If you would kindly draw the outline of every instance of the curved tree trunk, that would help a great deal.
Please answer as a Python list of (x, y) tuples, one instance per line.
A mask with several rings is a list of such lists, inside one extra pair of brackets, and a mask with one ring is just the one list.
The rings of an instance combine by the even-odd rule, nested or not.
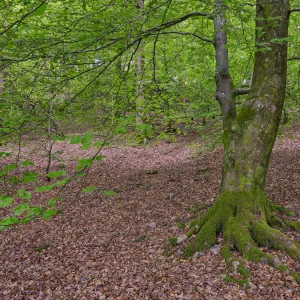
[(279, 124), (284, 100), (286, 84), (287, 52), (287, 44), (285, 40), (288, 34), (289, 4), (288, 0), (276, 0), (269, 3), (257, 4), (256, 41), (257, 50), (255, 56), (253, 81), (249, 92), (248, 99), (237, 114), (234, 99), (237, 94), (246, 93), (240, 89), (236, 89), (232, 86), (228, 66), (228, 55), (226, 47), (225, 16), (225, 6), (221, 0), (216, 0), (214, 22), (215, 26), (216, 72), (216, 97), (220, 104), (222, 112), (224, 125), (224, 158), (221, 191), (213, 207), (199, 220), (192, 223), (186, 238), (189, 238), (196, 233), (195, 237), (185, 249), (185, 256), (187, 257), (217, 242), (217, 234), (223, 231), (224, 241), (222, 252), (227, 262), (232, 263), (231, 250), (238, 249), (245, 258), (256, 261), (266, 259), (278, 268), (281, 263), (259, 250), (258, 245), (284, 250), (294, 257), (300, 258), (300, 249), (291, 240), (278, 230), (270, 227), (274, 225), (291, 225), (275, 216), (273, 206), (266, 197), (265, 192), (266, 175), (272, 150)]

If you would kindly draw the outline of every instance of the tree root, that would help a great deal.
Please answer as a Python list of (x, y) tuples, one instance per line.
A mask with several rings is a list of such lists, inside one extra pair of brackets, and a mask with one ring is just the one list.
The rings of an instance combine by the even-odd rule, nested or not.
[[(293, 241), (279, 230), (269, 226), (275, 224), (282, 228), (291, 227), (299, 231), (298, 222), (287, 221), (274, 215), (272, 206), (264, 194), (248, 195), (244, 193), (232, 193), (232, 194), (219, 197), (213, 207), (201, 218), (191, 223), (189, 231), (183, 236), (177, 239), (177, 244), (181, 243), (189, 239), (191, 240), (185, 248), (184, 253), (185, 258), (191, 257), (194, 253), (202, 251), (212, 246), (217, 243), (217, 237), (219, 233), (223, 233), (224, 243), (221, 252), (229, 268), (242, 274), (246, 278), (246, 272), (244, 266), (244, 259), (252, 261), (257, 262), (265, 262), (281, 270), (285, 270), (285, 266), (280, 262), (278, 258), (262, 251), (259, 247), (261, 246), (285, 252), (296, 259), (300, 259), (300, 248), (299, 244)], [(232, 250), (238, 250), (245, 259), (232, 257)], [(254, 197), (259, 197), (258, 201), (254, 201)]]
[(300, 222), (296, 221), (291, 221), (283, 217), (279, 217), (274, 213), (276, 212), (280, 212), (289, 215), (290, 211), (287, 210), (283, 207), (277, 204), (270, 204), (269, 208), (267, 211), (267, 223), (272, 227), (278, 227), (282, 229), (290, 228), (293, 230), (300, 231)]

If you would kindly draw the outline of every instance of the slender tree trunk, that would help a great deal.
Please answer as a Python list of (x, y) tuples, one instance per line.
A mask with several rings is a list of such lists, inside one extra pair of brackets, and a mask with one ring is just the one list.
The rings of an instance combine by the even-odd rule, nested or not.
[[(136, 91), (136, 125), (140, 125), (143, 121), (142, 118), (144, 106), (144, 82), (143, 78), (144, 72), (144, 68), (143, 41), (141, 41), (140, 46), (137, 52), (136, 65), (137, 82)], [(139, 15), (141, 15), (143, 11), (144, 7), (144, 0), (137, 0), (137, 6), (139, 11)]]
[(232, 84), (228, 66), (228, 52), (225, 46), (227, 42), (225, 28), (225, 6), (222, 0), (215, 0), (215, 13), (214, 18), (216, 61), (216, 98), (221, 106), (224, 128), (224, 156), (222, 180), (220, 193), (213, 207), (199, 220), (192, 223), (186, 238), (189, 238), (196, 233), (195, 237), (185, 249), (185, 255), (189, 256), (217, 242), (217, 234), (223, 231), (224, 241), (222, 253), (228, 263), (234, 261), (230, 253), (233, 248), (237, 249), (248, 259), (256, 261), (266, 259), (272, 264), (279, 268), (279, 262), (269, 255), (264, 253), (259, 249), (258, 245), (284, 250), (291, 255), (300, 258), (300, 249), (288, 238), (278, 230), (270, 227), (275, 224), (279, 226), (296, 225), (280, 219), (274, 215), (274, 207), (267, 198), (265, 194), (266, 175), (272, 150), (280, 121), (284, 100), (286, 84), (287, 54), (287, 44), (285, 40), (288, 34), (289, 0), (276, 0), (269, 3), (257, 3), (256, 10), (256, 43), (257, 51), (255, 55), (253, 79), (247, 101), (237, 114), (236, 109), (235, 96), (246, 92), (239, 89), (235, 89)]

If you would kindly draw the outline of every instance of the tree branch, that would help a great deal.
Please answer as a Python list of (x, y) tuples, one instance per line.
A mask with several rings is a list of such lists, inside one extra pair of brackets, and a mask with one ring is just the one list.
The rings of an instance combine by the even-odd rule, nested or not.
[(213, 45), (214, 41), (213, 40), (207, 39), (200, 36), (194, 33), (186, 32), (171, 31), (167, 31), (165, 32), (161, 32), (158, 34), (171, 34), (186, 35), (190, 35), (197, 38), (197, 39), (210, 43), (212, 43)]
[(249, 93), (250, 89), (248, 88), (235, 88), (237, 89), (233, 89), (235, 90), (233, 91), (236, 96), (241, 95), (245, 95)]
[(211, 14), (203, 12), (194, 12), (187, 14), (177, 19), (173, 20), (163, 23), (160, 25), (159, 26), (148, 29), (142, 32), (142, 35), (148, 36), (155, 32), (159, 32), (164, 29), (171, 27), (184, 21), (192, 17), (202, 16), (213, 20), (213, 18)]
[(290, 14), (294, 12), (300, 12), (300, 8), (293, 8), (295, 9), (291, 9), (289, 12)]
[(298, 57), (292, 57), (288, 58), (288, 61), (296, 60), (300, 60), (300, 56)]

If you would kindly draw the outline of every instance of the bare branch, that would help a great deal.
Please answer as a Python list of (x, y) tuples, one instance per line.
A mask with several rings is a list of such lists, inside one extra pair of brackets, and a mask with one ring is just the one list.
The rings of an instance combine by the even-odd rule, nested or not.
[(206, 17), (213, 20), (213, 18), (211, 14), (203, 12), (194, 12), (187, 14), (177, 19), (166, 22), (156, 27), (151, 28), (144, 31), (142, 33), (143, 36), (148, 36), (152, 34), (152, 33), (159, 32), (164, 29), (171, 27), (184, 21), (192, 17), (203, 16), (201, 17)]
[(288, 58), (288, 61), (299, 60), (300, 60), (300, 57), (292, 57)]
[(206, 38), (204, 38), (194, 33), (189, 32), (185, 32), (171, 31), (167, 31), (165, 32), (161, 32), (158, 34), (171, 34), (186, 35), (190, 35), (197, 38), (197, 39), (210, 43), (212, 43), (213, 45), (214, 41)]
[(236, 90), (235, 88), (233, 92), (236, 96), (241, 95), (245, 95), (249, 93), (250, 89), (248, 88), (236, 88)]
[(295, 9), (291, 9), (289, 12), (290, 14), (294, 12), (300, 12), (300, 8), (293, 8)]

